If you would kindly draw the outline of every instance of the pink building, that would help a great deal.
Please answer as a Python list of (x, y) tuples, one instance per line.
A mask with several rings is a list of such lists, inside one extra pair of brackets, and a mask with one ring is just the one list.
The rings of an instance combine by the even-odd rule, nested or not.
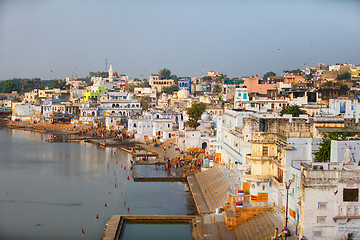
[(276, 85), (272, 84), (259, 84), (259, 78), (257, 77), (245, 77), (242, 79), (244, 82), (244, 84), (247, 88), (249, 94), (252, 93), (256, 93), (264, 95), (266, 95), (268, 90), (271, 90), (276, 89)]

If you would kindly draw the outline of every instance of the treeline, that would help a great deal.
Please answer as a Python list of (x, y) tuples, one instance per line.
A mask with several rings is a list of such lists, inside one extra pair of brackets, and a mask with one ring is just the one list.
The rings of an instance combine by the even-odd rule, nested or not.
[(50, 89), (56, 88), (65, 89), (66, 85), (64, 80), (41, 80), (40, 78), (28, 79), (21, 79), (15, 78), (10, 80), (0, 81), (0, 92), (3, 93), (11, 93), (12, 91), (16, 91), (19, 93), (23, 93), (31, 91), (34, 89), (45, 89), (46, 87)]

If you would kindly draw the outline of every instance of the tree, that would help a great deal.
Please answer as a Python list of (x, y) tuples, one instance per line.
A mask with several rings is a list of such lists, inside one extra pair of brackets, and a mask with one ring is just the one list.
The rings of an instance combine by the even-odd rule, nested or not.
[(65, 84), (66, 85), (64, 80), (52, 80), (49, 86), (50, 89), (56, 88), (63, 89), (65, 88)]
[(294, 69), (296, 70), (293, 70), (290, 72), (296, 75), (300, 75), (302, 71), (299, 69)]
[(187, 123), (188, 126), (194, 129), (196, 129), (200, 124), (197, 122), (200, 120), (201, 116), (205, 111), (206, 107), (206, 104), (202, 102), (194, 102), (191, 107), (187, 110), (187, 113), (189, 117), (189, 119)]
[(142, 107), (142, 111), (145, 111), (149, 109), (151, 102), (151, 97), (147, 95), (143, 95), (145, 96), (141, 96), (140, 100)]
[(172, 72), (168, 69), (165, 68), (163, 69), (158, 72), (160, 79), (170, 79), (171, 73)]
[(305, 76), (306, 80), (312, 80), (314, 76), (313, 75), (311, 72), (310, 74), (309, 74)]
[(177, 87), (179, 86), (174, 84), (168, 87), (164, 87), (162, 90), (162, 92), (169, 94), (173, 94), (174, 91), (178, 91), (179, 88)]
[(271, 71), (270, 71), (266, 73), (265, 73), (263, 77), (264, 82), (265, 81), (269, 79), (267, 78), (271, 76), (276, 76), (276, 73), (275, 73)]
[(125, 90), (128, 92), (134, 92), (135, 85), (133, 84), (126, 83), (125, 86)]
[(178, 79), (177, 75), (172, 74), (170, 77), (170, 79), (173, 79), (176, 85), (177, 83), (178, 85)]
[(103, 72), (97, 71), (99, 72), (89, 72), (89, 77), (98, 77), (107, 78), (109, 77), (109, 73), (107, 72)]
[(280, 114), (281, 116), (285, 114), (290, 114), (294, 117), (299, 117), (300, 114), (306, 114), (308, 113), (304, 110), (300, 109), (301, 108), (297, 105), (290, 105), (286, 107), (281, 110)]
[(203, 81), (209, 81), (213, 79), (209, 76), (205, 76), (201, 78)]
[(345, 140), (346, 138), (346, 132), (344, 132), (341, 134), (337, 132), (333, 132), (329, 133), (324, 133), (324, 135), (320, 144), (319, 145), (319, 151), (314, 154), (315, 156), (315, 162), (326, 162), (330, 161), (330, 154), (331, 144), (331, 140), (338, 140), (340, 139)]
[(212, 86), (212, 92), (216, 93), (220, 93), (221, 92), (221, 88), (220, 84), (216, 84)]
[(16, 87), (15, 83), (14, 83), (11, 81), (7, 81), (4, 86), (2, 90), (3, 93), (11, 93), (13, 91), (18, 91), (17, 87)]
[(339, 92), (343, 93), (348, 91), (349, 89), (349, 88), (346, 84), (339, 82), (329, 81), (327, 81), (321, 84), (322, 87), (328, 87), (339, 88)]
[(350, 80), (351, 78), (351, 73), (350, 72), (346, 72), (336, 77), (336, 80)]

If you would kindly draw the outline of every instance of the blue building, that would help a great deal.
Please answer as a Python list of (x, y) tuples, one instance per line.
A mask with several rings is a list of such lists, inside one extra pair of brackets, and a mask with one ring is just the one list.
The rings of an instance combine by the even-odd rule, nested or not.
[(190, 92), (188, 93), (191, 93), (191, 78), (189, 77), (179, 77), (178, 82), (179, 86), (179, 90), (184, 89)]

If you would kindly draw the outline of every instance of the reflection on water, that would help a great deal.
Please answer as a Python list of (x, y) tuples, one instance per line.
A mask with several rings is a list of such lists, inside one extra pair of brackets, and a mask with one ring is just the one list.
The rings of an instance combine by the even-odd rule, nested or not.
[(175, 240), (177, 239), (182, 240), (187, 240), (185, 239), (191, 240), (192, 238), (190, 224), (126, 224), (124, 233), (123, 238), (125, 240), (136, 240), (140, 239), (145, 240), (150, 240), (154, 239), (161, 240), (166, 240), (170, 239)]
[[(107, 218), (114, 214), (165, 215), (194, 214), (194, 206), (190, 194), (184, 191), (185, 187), (184, 183), (133, 183), (129, 164), (131, 156), (121, 151), (114, 153), (115, 149), (104, 149), (88, 143), (50, 143), (43, 141), (43, 134), (14, 130), (0, 129), (0, 239), (80, 239), (84, 237), (88, 239), (100, 239)], [(84, 228), (85, 236), (80, 230)], [(97, 214), (100, 219), (95, 219)]]
[(178, 177), (178, 176), (175, 169), (167, 170), (165, 170), (164, 164), (158, 165), (146, 165), (136, 164), (134, 166), (136, 177), (143, 178), (161, 178)]

